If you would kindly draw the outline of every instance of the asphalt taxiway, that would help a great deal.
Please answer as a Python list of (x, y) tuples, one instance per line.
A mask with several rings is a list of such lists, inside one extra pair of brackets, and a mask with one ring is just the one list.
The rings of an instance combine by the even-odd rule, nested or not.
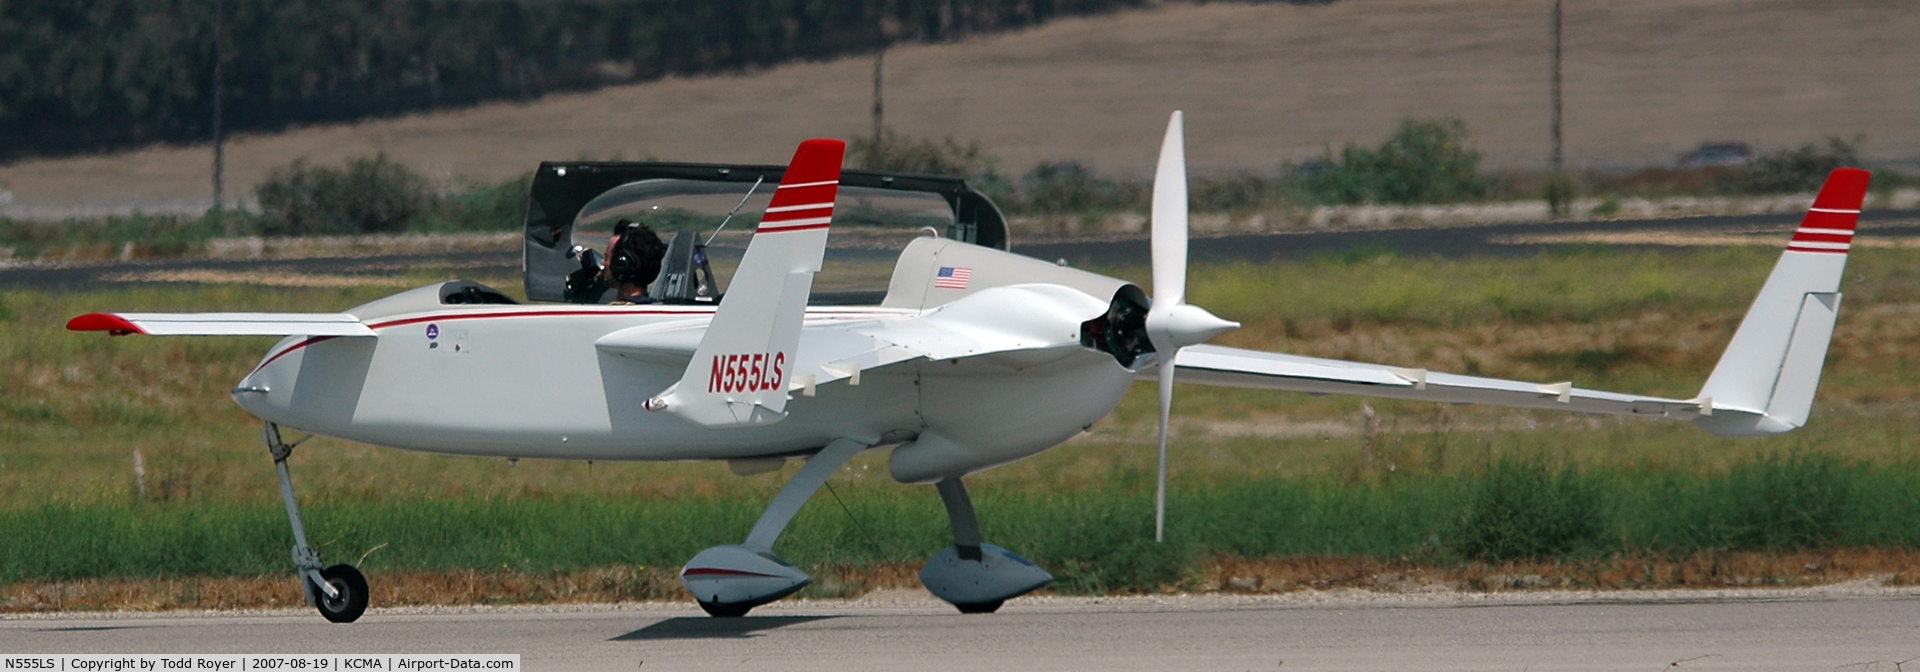
[[(1339, 230), (1303, 230), (1263, 233), (1201, 233), (1190, 240), (1191, 259), (1207, 262), (1259, 262), (1308, 258), (1320, 255), (1390, 252), (1403, 256), (1462, 258), (1536, 255), (1577, 245), (1643, 249), (1666, 249), (1752, 237), (1751, 244), (1782, 245), (1801, 217), (1797, 213), (1660, 219), (1513, 223), (1453, 226), (1409, 226)], [(510, 277), (520, 273), (521, 253), (516, 246), (498, 250), (268, 259), (179, 258), (61, 262), (0, 260), (0, 287), (66, 291), (157, 282), (151, 278), (172, 277), (170, 284), (195, 272), (237, 276), (249, 274), (307, 274), (386, 279), (422, 269), (465, 277)], [(1143, 265), (1150, 259), (1150, 241), (1146, 233), (1015, 237), (1013, 252), (1084, 267)], [(1868, 211), (1861, 216), (1861, 245), (1895, 241), (1908, 246), (1920, 235), (1920, 211)], [(854, 241), (829, 240), (828, 262), (892, 262), (898, 249), (876, 248)], [(724, 242), (711, 250), (716, 257), (737, 257), (744, 249)]]
[(1920, 589), (1843, 586), (1796, 590), (1468, 594), (1297, 593), (1273, 596), (1173, 596), (1020, 599), (993, 615), (960, 615), (929, 599), (902, 591), (850, 601), (790, 601), (762, 608), (744, 619), (711, 619), (685, 604), (374, 610), (356, 624), (331, 625), (307, 610), (253, 613), (8, 615), (0, 618), (0, 653), (513, 653), (528, 670), (1523, 670), (1897, 670), (1920, 663)]

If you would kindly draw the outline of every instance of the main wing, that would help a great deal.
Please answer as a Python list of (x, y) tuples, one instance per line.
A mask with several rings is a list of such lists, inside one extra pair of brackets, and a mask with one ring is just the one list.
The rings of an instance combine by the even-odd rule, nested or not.
[(113, 335), (140, 334), (159, 336), (201, 335), (208, 336), (232, 336), (236, 335), (370, 337), (376, 335), (355, 316), (343, 313), (89, 313), (72, 318), (66, 326), (71, 331), (106, 331)]
[[(1574, 387), (1571, 382), (1539, 383), (1463, 375), (1210, 345), (1196, 345), (1182, 349), (1174, 360), (1180, 382), (1247, 388), (1287, 390), (1319, 394), (1348, 394), (1464, 404), (1482, 404), (1606, 414), (1649, 416), (1691, 419), (1711, 412), (1712, 400), (1703, 398), (1686, 400), (1624, 394)], [(1157, 376), (1157, 366), (1150, 366), (1140, 372), (1139, 380), (1154, 380)]]

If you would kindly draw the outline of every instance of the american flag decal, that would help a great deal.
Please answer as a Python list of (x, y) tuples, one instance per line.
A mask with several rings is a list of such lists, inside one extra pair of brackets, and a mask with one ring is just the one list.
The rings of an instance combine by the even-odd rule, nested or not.
[(933, 285), (936, 288), (963, 290), (967, 288), (971, 275), (971, 269), (966, 267), (940, 267), (935, 277)]

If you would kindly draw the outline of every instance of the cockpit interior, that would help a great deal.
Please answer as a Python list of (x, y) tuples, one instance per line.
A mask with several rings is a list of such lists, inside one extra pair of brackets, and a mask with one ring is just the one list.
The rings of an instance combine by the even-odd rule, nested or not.
[[(784, 166), (627, 162), (548, 162), (541, 165), (533, 181), (525, 228), (523, 269), (527, 296), (534, 301), (603, 304), (624, 302), (681, 304), (718, 302), (784, 172)], [(959, 178), (846, 169), (842, 174), (823, 270), (815, 277), (811, 305), (867, 305), (880, 303), (899, 252), (917, 237), (936, 236), (1005, 250), (1008, 244), (1006, 220), (992, 201)]]

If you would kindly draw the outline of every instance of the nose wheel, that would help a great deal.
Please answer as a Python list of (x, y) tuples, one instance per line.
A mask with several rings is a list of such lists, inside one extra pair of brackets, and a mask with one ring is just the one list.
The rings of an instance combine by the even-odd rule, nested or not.
[(334, 623), (349, 623), (358, 619), (367, 608), (369, 592), (364, 576), (353, 566), (345, 564), (337, 564), (318, 572), (319, 576), (332, 591), (333, 595), (311, 584), (312, 578), (305, 579), (309, 584), (309, 588), (315, 596), (315, 606), (325, 619)]

